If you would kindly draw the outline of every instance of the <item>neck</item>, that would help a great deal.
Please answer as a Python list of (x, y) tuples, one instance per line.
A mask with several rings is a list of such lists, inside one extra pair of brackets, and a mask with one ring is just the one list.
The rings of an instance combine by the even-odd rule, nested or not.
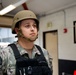
[(32, 50), (34, 45), (34, 43), (26, 40), (22, 38), (20, 38), (19, 37), (18, 42), (24, 49), (28, 50)]

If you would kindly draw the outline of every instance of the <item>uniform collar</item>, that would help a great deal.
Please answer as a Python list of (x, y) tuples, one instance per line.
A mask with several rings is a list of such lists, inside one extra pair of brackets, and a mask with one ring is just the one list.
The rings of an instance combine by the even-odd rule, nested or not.
[[(15, 43), (21, 55), (27, 54), (29, 53), (16, 42)], [(34, 44), (33, 52), (32, 52), (34, 56), (36, 54), (41, 55), (40, 51), (39, 51), (35, 45)]]

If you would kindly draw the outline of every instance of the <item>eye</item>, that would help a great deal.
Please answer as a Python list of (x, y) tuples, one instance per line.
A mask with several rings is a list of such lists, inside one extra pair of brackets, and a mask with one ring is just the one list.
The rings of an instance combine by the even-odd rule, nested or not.
[(28, 28), (31, 26), (28, 24), (26, 24), (25, 27)]
[(33, 24), (33, 27), (36, 28), (37, 28), (37, 24)]

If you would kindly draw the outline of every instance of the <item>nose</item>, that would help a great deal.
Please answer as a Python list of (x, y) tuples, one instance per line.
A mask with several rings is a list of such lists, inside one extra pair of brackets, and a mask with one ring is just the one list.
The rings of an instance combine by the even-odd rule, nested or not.
[(30, 30), (34, 30), (35, 29), (34, 26), (29, 27), (32, 29)]

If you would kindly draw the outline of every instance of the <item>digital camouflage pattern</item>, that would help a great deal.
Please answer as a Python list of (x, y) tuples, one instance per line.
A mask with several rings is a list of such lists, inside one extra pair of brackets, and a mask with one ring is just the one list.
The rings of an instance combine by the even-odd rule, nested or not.
[[(15, 66), (16, 68), (15, 64), (16, 66), (16, 62), (12, 48), (9, 46), (1, 50), (0, 51), (0, 55), (2, 59), (2, 68), (3, 72), (7, 72), (7, 75), (15, 75)], [(46, 52), (48, 51), (42, 48), (42, 50), (47, 61), (51, 71), (52, 69), (52, 58), (50, 57), (48, 52)], [(28, 58), (29, 58), (27, 55), (28, 54), (26, 50), (20, 46), (16, 41), (15, 43), (21, 55), (24, 55), (25, 53), (25, 57)], [(32, 54), (32, 57), (31, 58), (34, 58), (36, 54), (40, 54), (39, 55), (41, 54), (37, 48), (35, 47), (37, 46), (34, 46)]]

